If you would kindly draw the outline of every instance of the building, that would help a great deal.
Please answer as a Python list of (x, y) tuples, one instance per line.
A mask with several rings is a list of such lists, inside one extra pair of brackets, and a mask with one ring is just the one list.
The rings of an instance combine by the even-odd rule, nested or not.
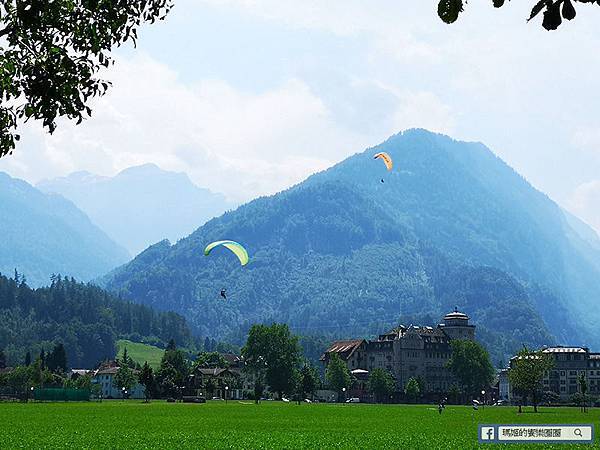
[[(320, 359), (326, 366), (333, 352), (338, 354), (345, 363), (350, 371), (361, 370), (361, 378), (368, 377), (368, 373), (377, 367), (390, 372), (395, 379), (397, 392), (402, 396), (406, 384), (410, 378), (420, 379), (425, 394), (431, 397), (438, 397), (446, 393), (455, 381), (446, 364), (451, 355), (451, 339), (466, 339), (473, 340), (475, 336), (475, 326), (469, 323), (469, 317), (456, 309), (443, 317), (443, 322), (436, 327), (420, 326), (411, 325), (407, 327), (401, 325), (371, 341), (362, 339), (338, 341), (332, 343)], [(364, 391), (364, 387), (358, 390), (353, 386), (352, 391)]]
[(120, 367), (114, 361), (112, 362), (104, 363), (100, 368), (93, 372), (92, 383), (98, 384), (100, 386), (102, 398), (113, 399), (123, 399), (125, 394), (128, 398), (140, 399), (145, 398), (145, 387), (137, 382), (132, 389), (126, 394), (117, 386), (114, 383), (114, 378)]
[(512, 399), (511, 387), (508, 376), (508, 369), (504, 368), (499, 371), (498, 376), (498, 400), (509, 401)]
[(217, 398), (237, 400), (246, 398), (254, 392), (254, 378), (252, 374), (246, 373), (243, 369), (245, 365), (241, 357), (235, 354), (223, 353), (221, 355), (227, 363), (227, 367), (208, 368), (206, 367), (195, 367), (189, 379), (187, 391), (194, 395), (206, 398), (219, 397)]
[(244, 394), (242, 376), (238, 370), (227, 368), (196, 368), (190, 377), (190, 381), (188, 386), (196, 396), (207, 398), (217, 397), (223, 399), (244, 399)]
[[(560, 400), (565, 402), (570, 401), (573, 395), (579, 392), (579, 388), (578, 377), (582, 374), (586, 377), (588, 388), (588, 395), (595, 397), (600, 396), (600, 353), (592, 353), (587, 347), (567, 346), (542, 347), (541, 351), (552, 358), (554, 363), (553, 368), (546, 373), (542, 382), (543, 383), (542, 390), (552, 392), (559, 396)], [(504, 383), (509, 385), (502, 391), (501, 389), (501, 395), (507, 395), (507, 399), (515, 402), (516, 397), (509, 383), (507, 374), (509, 369), (503, 369), (506, 374)], [(518, 357), (514, 356), (511, 360), (511, 364)]]

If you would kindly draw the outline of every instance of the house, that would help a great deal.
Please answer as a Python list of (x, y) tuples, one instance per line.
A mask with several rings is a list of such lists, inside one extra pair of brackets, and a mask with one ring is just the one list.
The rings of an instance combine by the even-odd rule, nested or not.
[(104, 363), (100, 368), (93, 372), (92, 383), (98, 384), (100, 386), (102, 398), (113, 399), (121, 399), (125, 397), (137, 399), (145, 398), (145, 387), (137, 382), (130, 391), (126, 393), (116, 386), (114, 382), (114, 378), (120, 367), (113, 360), (112, 362)]
[(195, 368), (190, 377), (187, 390), (194, 395), (206, 398), (219, 397), (217, 398), (237, 400), (245, 398), (245, 387), (242, 373), (239, 369), (221, 368)]

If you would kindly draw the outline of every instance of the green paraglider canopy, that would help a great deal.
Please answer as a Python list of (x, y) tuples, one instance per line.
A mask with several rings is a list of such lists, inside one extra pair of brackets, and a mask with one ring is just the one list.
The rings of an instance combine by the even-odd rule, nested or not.
[(244, 266), (249, 262), (249, 257), (247, 252), (245, 248), (240, 244), (234, 241), (228, 240), (224, 240), (211, 243), (205, 248), (204, 253), (207, 257), (213, 249), (219, 246), (223, 246), (227, 248), (231, 251), (237, 256), (240, 261), (241, 265)]

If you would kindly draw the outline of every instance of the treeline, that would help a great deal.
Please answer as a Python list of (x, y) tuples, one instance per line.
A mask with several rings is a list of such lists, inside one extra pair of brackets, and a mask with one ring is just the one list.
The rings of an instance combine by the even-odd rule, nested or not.
[(101, 360), (114, 357), (116, 353), (116, 339), (121, 338), (152, 341), (156, 343), (165, 343), (173, 339), (185, 346), (194, 346), (194, 340), (184, 317), (172, 312), (157, 312), (149, 307), (124, 301), (96, 286), (78, 282), (71, 278), (64, 278), (59, 275), (53, 276), (48, 287), (33, 289), (28, 286), (24, 277), (15, 272), (14, 278), (9, 278), (0, 274), (0, 349), (4, 349), (7, 365), (22, 365), (27, 354), (39, 355), (43, 349), (52, 349), (58, 342), (65, 346), (69, 367), (93, 367)]

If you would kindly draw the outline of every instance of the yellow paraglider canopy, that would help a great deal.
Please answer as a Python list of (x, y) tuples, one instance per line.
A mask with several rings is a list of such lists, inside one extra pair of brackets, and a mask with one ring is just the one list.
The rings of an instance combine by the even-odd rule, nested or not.
[(204, 253), (207, 257), (215, 247), (222, 246), (226, 247), (236, 255), (240, 261), (241, 265), (244, 266), (249, 262), (249, 257), (247, 252), (245, 248), (240, 244), (234, 241), (228, 240), (224, 240), (211, 243), (205, 248)]
[(386, 166), (388, 171), (391, 171), (393, 167), (393, 163), (392, 159), (388, 153), (384, 152), (381, 152), (374, 155), (374, 159), (382, 159)]

